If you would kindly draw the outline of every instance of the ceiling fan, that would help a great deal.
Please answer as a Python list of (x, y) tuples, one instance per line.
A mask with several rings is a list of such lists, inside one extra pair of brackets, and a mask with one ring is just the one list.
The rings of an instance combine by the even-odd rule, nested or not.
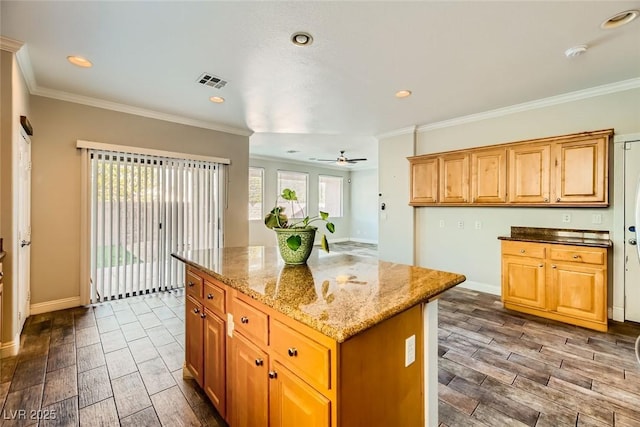
[(340, 156), (335, 159), (316, 159), (319, 161), (330, 162), (334, 162), (337, 164), (354, 164), (360, 161), (365, 161), (368, 159), (364, 158), (351, 159), (347, 158), (344, 154), (346, 150), (341, 150), (340, 152)]

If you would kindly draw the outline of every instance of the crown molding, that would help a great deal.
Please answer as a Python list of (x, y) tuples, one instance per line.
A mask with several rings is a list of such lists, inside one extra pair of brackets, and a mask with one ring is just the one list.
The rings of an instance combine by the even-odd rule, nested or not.
[(640, 88), (640, 78), (635, 78), (613, 83), (572, 92), (506, 107), (488, 111), (455, 118), (416, 127), (418, 133), (480, 121), (504, 116), (512, 114), (561, 104), (628, 90)]
[(402, 135), (411, 134), (415, 133), (416, 129), (416, 125), (412, 126), (411, 126), (383, 133), (375, 136), (378, 140)]
[(31, 63), (27, 45), (24, 45), (16, 54), (16, 58), (24, 79), (26, 83), (29, 93), (33, 94), (37, 88), (37, 84), (35, 78), (32, 65)]
[(0, 36), (0, 50), (9, 51), (7, 52), (15, 53), (19, 51), (24, 44), (23, 42), (9, 38), (4, 36)]
[(90, 106), (160, 120), (191, 126), (244, 136), (248, 136), (252, 135), (252, 131), (217, 124), (209, 122), (155, 111), (99, 99), (41, 87), (37, 87), (31, 94)]

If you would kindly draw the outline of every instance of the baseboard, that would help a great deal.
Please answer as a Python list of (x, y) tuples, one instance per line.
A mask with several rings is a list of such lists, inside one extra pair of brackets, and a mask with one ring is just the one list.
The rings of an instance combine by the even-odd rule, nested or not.
[(367, 239), (357, 238), (351, 237), (349, 240), (353, 242), (371, 244), (378, 244), (378, 240)]
[(17, 355), (20, 349), (20, 333), (18, 333), (11, 342), (3, 343), (0, 347), (0, 359)]
[(625, 321), (624, 312), (624, 308), (622, 307), (615, 307), (615, 305), (612, 309), (612, 318), (614, 321), (623, 322)]
[(501, 295), (501, 286), (467, 280), (459, 285), (460, 287), (472, 290), (486, 293), (496, 295)]
[(80, 306), (80, 296), (75, 296), (77, 297), (73, 297), (49, 301), (34, 304), (30, 305), (30, 314), (32, 315), (50, 312)]

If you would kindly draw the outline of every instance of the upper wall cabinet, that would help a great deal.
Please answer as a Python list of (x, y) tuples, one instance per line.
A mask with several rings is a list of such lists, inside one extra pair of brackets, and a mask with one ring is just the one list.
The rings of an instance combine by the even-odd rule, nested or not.
[(506, 148), (495, 148), (497, 149), (480, 150), (471, 152), (471, 181), (472, 203), (484, 204), (485, 203), (504, 203), (506, 200), (506, 181), (507, 171)]
[(590, 132), (449, 152), (410, 157), (411, 177), (411, 206), (459, 205), (526, 206), (608, 206), (608, 151), (613, 129)]
[(438, 182), (439, 160), (437, 156), (431, 157), (423, 157), (411, 162), (411, 201), (420, 204), (432, 204), (438, 202)]

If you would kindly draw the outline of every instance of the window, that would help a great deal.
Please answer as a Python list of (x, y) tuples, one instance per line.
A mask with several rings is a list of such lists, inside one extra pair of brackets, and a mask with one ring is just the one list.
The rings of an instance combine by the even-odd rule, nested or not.
[[(308, 214), (307, 207), (308, 174), (304, 173), (287, 171), (278, 171), (277, 176), (278, 205), (286, 208), (285, 213), (289, 218), (304, 218), (304, 216)], [(285, 188), (288, 188), (296, 192), (296, 194), (298, 201), (292, 203), (281, 198), (280, 195)]]
[(261, 220), (263, 216), (264, 173), (264, 168), (250, 167), (249, 170), (249, 201), (248, 214), (249, 220)]
[(326, 176), (320, 175), (319, 178), (319, 211), (327, 212), (330, 217), (342, 217), (343, 215), (342, 205), (343, 195), (343, 177)]

